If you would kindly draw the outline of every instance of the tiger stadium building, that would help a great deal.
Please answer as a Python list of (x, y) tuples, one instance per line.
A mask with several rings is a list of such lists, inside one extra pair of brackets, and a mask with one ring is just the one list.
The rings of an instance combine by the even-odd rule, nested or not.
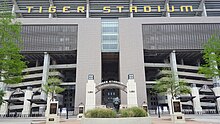
[[(95, 101), (96, 106), (112, 107), (114, 98), (119, 97), (122, 106), (127, 106), (127, 92), (133, 92), (126, 90), (128, 80), (134, 80), (136, 84), (137, 105), (140, 106), (147, 103), (150, 114), (156, 113), (158, 107), (163, 111), (169, 110), (169, 107), (166, 95), (158, 95), (152, 92), (152, 88), (156, 81), (161, 75), (160, 70), (164, 68), (170, 68), (178, 74), (177, 78), (185, 80), (192, 89), (192, 93), (187, 95), (182, 95), (178, 97), (182, 102), (182, 111), (189, 114), (216, 113), (220, 113), (220, 83), (219, 78), (212, 79), (208, 79), (202, 74), (198, 73), (199, 66), (205, 63), (202, 57), (203, 44), (214, 34), (220, 34), (220, 0), (6, 0), (11, 12), (16, 15), (16, 20), (21, 22), (22, 28), (21, 32), (23, 43), (21, 54), (25, 56), (25, 60), (28, 61), (28, 68), (23, 71), (25, 75), (22, 83), (10, 85), (6, 89), (5, 103), (1, 106), (0, 115), (2, 116), (16, 112), (20, 115), (43, 115), (47, 101), (45, 93), (41, 90), (42, 85), (46, 83), (49, 75), (54, 75), (59, 76), (62, 80), (61, 86), (66, 90), (60, 94), (59, 97), (61, 112), (64, 107), (69, 111), (69, 114), (78, 114), (79, 105), (86, 105), (86, 85), (89, 80), (93, 80), (96, 84)], [(58, 72), (50, 72), (51, 69), (56, 69)], [(5, 0), (0, 0), (2, 4)]]

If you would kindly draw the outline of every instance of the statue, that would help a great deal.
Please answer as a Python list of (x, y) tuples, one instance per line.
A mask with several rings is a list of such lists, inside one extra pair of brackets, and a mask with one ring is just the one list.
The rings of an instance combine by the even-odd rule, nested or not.
[(114, 107), (117, 112), (119, 111), (120, 103), (121, 103), (119, 97), (115, 97), (117, 98), (113, 98), (113, 103)]

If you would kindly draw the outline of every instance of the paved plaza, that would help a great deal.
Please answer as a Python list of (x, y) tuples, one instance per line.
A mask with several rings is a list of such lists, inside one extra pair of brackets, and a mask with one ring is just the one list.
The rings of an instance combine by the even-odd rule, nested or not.
[[(220, 115), (186, 115), (186, 124), (220, 124)], [(30, 123), (37, 124), (44, 124), (45, 118), (41, 118), (43, 117), (39, 118), (0, 118), (0, 124), (32, 124)], [(160, 118), (159, 118), (156, 116), (151, 116), (152, 118), (152, 124), (171, 124), (171, 121), (169, 116), (167, 115), (165, 115)], [(62, 117), (61, 120), (61, 124), (80, 124), (80, 121), (78, 120), (74, 117), (68, 118), (70, 119), (65, 119), (65, 117)]]

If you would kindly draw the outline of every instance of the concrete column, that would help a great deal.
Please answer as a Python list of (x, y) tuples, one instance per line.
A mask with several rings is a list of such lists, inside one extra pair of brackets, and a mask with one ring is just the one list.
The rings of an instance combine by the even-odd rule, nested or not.
[(181, 65), (184, 65), (184, 60), (185, 59), (181, 58)]
[(49, 115), (49, 110), (52, 97), (51, 93), (50, 95), (49, 93), (47, 96), (47, 102), (46, 106), (47, 106), (45, 113), (45, 117), (48, 117)]
[[(51, 13), (49, 13), (49, 18), (53, 18), (53, 14)], [(50, 2), (50, 6), (53, 6), (52, 2), (51, 4)]]
[(176, 56), (175, 51), (172, 51), (170, 55), (170, 64), (171, 68), (172, 76), (176, 82), (177, 81), (179, 80), (178, 75), (177, 67)]
[[(132, 5), (133, 7), (132, 1), (134, 0), (130, 0), (130, 8)], [(131, 12), (130, 15), (131, 18), (133, 18), (133, 12)], [(129, 12), (130, 10), (130, 9), (129, 7)]]
[(193, 107), (195, 114), (202, 114), (202, 109), (200, 101), (199, 90), (196, 86), (197, 85), (193, 85), (191, 89), (191, 93), (193, 97), (195, 96), (195, 99), (194, 97), (193, 100)]
[(171, 99), (172, 101), (172, 95), (171, 94), (167, 94), (167, 101), (169, 109), (169, 113), (172, 114), (172, 104)]
[(129, 74), (128, 76), (127, 89), (127, 106), (129, 107), (138, 106), (137, 99), (137, 92), (136, 83), (134, 79), (134, 75), (133, 74)]
[(94, 109), (96, 106), (95, 102), (96, 104), (96, 99), (95, 95), (97, 94), (95, 94), (96, 90), (95, 92), (96, 88), (95, 90), (96, 85), (94, 79), (94, 75), (90, 74), (88, 76), (88, 81), (86, 85), (86, 98), (85, 109), (85, 113), (87, 110)]
[(56, 65), (58, 63), (54, 60), (52, 60), (52, 65)]
[[(47, 81), (49, 73), (50, 58), (50, 57), (48, 53), (46, 51), (44, 54), (44, 61), (43, 68), (42, 83), (42, 87), (43, 89), (43, 85), (47, 83)], [(41, 99), (46, 100), (47, 97), (45, 92), (42, 91), (41, 94)], [(43, 113), (45, 110), (45, 106), (40, 106), (39, 111), (41, 113)]]
[(26, 91), (25, 90), (24, 103), (23, 108), (22, 115), (27, 116), (30, 114), (31, 107), (30, 104), (31, 104), (29, 100), (28, 102), (28, 99), (31, 99), (33, 92), (31, 87), (28, 87)]
[[(178, 75), (177, 67), (176, 56), (175, 51), (172, 51), (170, 54), (170, 64), (172, 75), (172, 77), (175, 81), (176, 82), (179, 80)], [(172, 113), (172, 105), (171, 101), (172, 97), (171, 94), (169, 94), (167, 95), (168, 99), (168, 104), (170, 112), (171, 115)]]
[(202, 16), (203, 16), (207, 17), (206, 6), (205, 8), (205, 3), (202, 3), (202, 11), (203, 9)]
[[(0, 107), (0, 116), (6, 116), (8, 112), (8, 102), (4, 102)], [(12, 92), (11, 91), (7, 91), (6, 89), (5, 94), (3, 98), (3, 100), (8, 100), (11, 95)]]
[[(120, 69), (120, 82), (121, 82), (126, 85), (128, 81), (128, 75), (130, 74), (134, 74), (135, 76), (135, 80), (137, 89), (137, 93), (138, 99), (137, 97), (138, 106), (142, 106), (143, 102), (148, 100), (147, 99), (146, 82), (145, 78), (144, 57), (143, 48), (144, 50), (143, 43), (142, 35), (141, 37), (142, 31), (142, 26), (139, 25), (136, 20), (128, 19), (119, 19), (119, 29), (120, 49), (119, 55)], [(127, 104), (127, 95), (125, 92), (121, 92), (121, 104)], [(132, 32), (129, 31), (133, 30), (132, 31)]]
[[(5, 91), (6, 87), (5, 83), (3, 82), (1, 82), (2, 81), (5, 79), (2, 77), (1, 78), (0, 84), (0, 90), (1, 90)], [(0, 73), (2, 73), (1, 71)]]
[(15, 15), (16, 6), (17, 5), (13, 4), (12, 11), (12, 15)]
[[(213, 90), (215, 94), (215, 96), (220, 96), (220, 80), (219, 76), (216, 76), (211, 79), (213, 79), (213, 83), (214, 87)], [(212, 63), (211, 67), (214, 71), (215, 69), (218, 70), (218, 65), (216, 60), (212, 60), (214, 59), (212, 58), (215, 53), (214, 52), (210, 53), (213, 55), (210, 56), (210, 60)], [(217, 110), (220, 115), (220, 98), (218, 98), (216, 99), (217, 109)], [(218, 72), (213, 72), (216, 74), (218, 74)]]
[(86, 9), (86, 18), (89, 18), (89, 11), (90, 9), (89, 4), (89, 0), (87, 0)]
[[(95, 83), (99, 84), (101, 81), (101, 36), (101, 29), (100, 31), (101, 25), (101, 19), (96, 18), (98, 19), (84, 19), (80, 21), (79, 20), (78, 26), (82, 28), (78, 28), (78, 33), (77, 52), (77, 67), (76, 71), (75, 100), (75, 114), (79, 113), (78, 112), (78, 107), (81, 103), (85, 105), (86, 99), (86, 85), (88, 81), (87, 76), (88, 78), (88, 74), (93, 74), (95, 78)], [(96, 105), (101, 105), (101, 92), (96, 93)], [(88, 34), (85, 38), (84, 34)], [(90, 26), (90, 28), (87, 27)], [(89, 42), (92, 41), (94, 42)]]
[(166, 8), (165, 7), (166, 11), (166, 17), (170, 17), (170, 12), (167, 11), (167, 6), (168, 8), (169, 4), (168, 2), (165, 6)]
[(35, 66), (38, 67), (39, 65), (39, 60), (36, 60), (36, 62)]
[[(219, 85), (215, 87), (214, 86), (213, 90), (215, 94), (215, 96), (220, 96), (220, 85)], [(218, 114), (220, 114), (220, 97), (216, 99), (217, 108)]]

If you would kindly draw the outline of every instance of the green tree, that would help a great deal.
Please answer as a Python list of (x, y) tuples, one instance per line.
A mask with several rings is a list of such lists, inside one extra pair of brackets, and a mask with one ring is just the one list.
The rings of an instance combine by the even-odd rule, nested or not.
[(183, 80), (175, 81), (170, 70), (162, 70), (161, 72), (164, 76), (159, 79), (156, 81), (156, 85), (154, 85), (153, 89), (157, 92), (159, 93), (170, 94), (172, 95), (172, 99), (174, 99), (179, 95), (183, 94), (187, 94), (191, 93), (191, 91), (189, 87), (187, 86), (187, 82), (186, 82)]
[[(46, 94), (51, 95), (52, 99), (53, 101), (54, 99), (54, 95), (60, 93), (64, 91), (65, 89), (60, 87), (60, 85), (62, 81), (59, 77), (55, 76), (49, 76), (48, 81), (47, 79), (47, 84), (43, 85), (43, 90)], [(50, 72), (57, 72), (53, 70), (53, 71)]]
[[(1, 10), (0, 15), (0, 78), (1, 76), (0, 81), (7, 85), (8, 84), (13, 84), (20, 83), (22, 80), (22, 70), (26, 68), (26, 62), (22, 61), (24, 58), (20, 53), (21, 48), (19, 47), (22, 45), (21, 36), (21, 25), (19, 22), (15, 21), (15, 15), (14, 17), (10, 11), (9, 10), (9, 6), (8, 8), (7, 4), (4, 3), (0, 5)], [(3, 98), (0, 95), (1, 99)]]
[(216, 68), (220, 65), (220, 37), (216, 35), (212, 35), (211, 38), (209, 38), (208, 42), (204, 44), (203, 57), (204, 60), (206, 64), (202, 65), (203, 66), (199, 68), (199, 73), (203, 73), (208, 78), (217, 77), (215, 76), (220, 76), (220, 69)]

